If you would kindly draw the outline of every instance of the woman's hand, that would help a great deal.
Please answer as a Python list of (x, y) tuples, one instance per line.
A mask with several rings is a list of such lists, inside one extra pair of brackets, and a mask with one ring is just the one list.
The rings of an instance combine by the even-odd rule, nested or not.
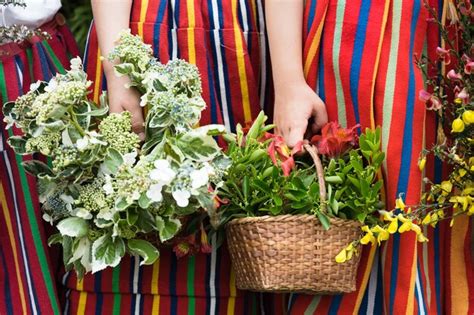
[[(283, 136), (287, 144), (292, 148), (299, 141), (303, 140), (307, 130), (311, 134), (316, 133), (328, 121), (325, 105), (316, 93), (304, 82), (303, 83), (285, 86), (284, 88), (276, 89), (275, 93), (274, 122), (276, 126), (276, 133)], [(311, 117), (311, 125), (307, 126)]]
[(121, 77), (117, 77), (113, 72), (109, 72), (109, 75), (106, 74), (107, 80), (107, 84), (108, 98), (110, 110), (111, 113), (119, 113), (123, 111), (129, 111), (132, 116), (132, 130), (139, 135), (140, 140), (145, 140), (144, 125), (144, 121), (142, 109), (140, 105), (140, 94), (135, 88), (127, 88), (125, 85), (129, 83), (129, 79), (125, 76)]

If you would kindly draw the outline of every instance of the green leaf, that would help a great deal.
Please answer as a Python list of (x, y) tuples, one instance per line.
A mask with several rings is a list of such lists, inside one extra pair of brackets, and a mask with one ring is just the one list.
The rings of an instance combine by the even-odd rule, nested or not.
[(55, 233), (48, 238), (47, 242), (48, 246), (52, 246), (54, 244), (61, 244), (63, 240), (63, 236), (59, 233)]
[(42, 162), (38, 160), (29, 160), (27, 161), (23, 161), (22, 164), (25, 169), (26, 172), (36, 177), (37, 176), (41, 174), (43, 175), (47, 175), (52, 176), (54, 175), (52, 171), (49, 167), (49, 166)]
[(339, 184), (343, 183), (343, 181), (341, 177), (336, 175), (334, 176), (326, 176), (325, 179), (326, 183), (331, 184)]
[(117, 173), (118, 169), (123, 163), (123, 158), (121, 154), (116, 150), (112, 148), (108, 148), (108, 153), (102, 165), (103, 165), (104, 173), (109, 174), (113, 174)]
[(156, 223), (159, 233), (160, 239), (163, 243), (164, 242), (170, 239), (176, 235), (179, 230), (181, 226), (181, 222), (177, 219), (172, 219), (170, 218), (157, 216), (156, 219)]
[(26, 151), (26, 140), (24, 137), (20, 136), (12, 136), (8, 138), (8, 141), (7, 141), (10, 146), (15, 152), (17, 154), (23, 155), (31, 153)]
[(157, 248), (149, 242), (145, 240), (136, 239), (132, 239), (127, 241), (128, 248), (130, 253), (137, 255), (143, 258), (140, 265), (150, 265), (154, 263), (159, 257), (159, 252)]
[(151, 205), (152, 201), (147, 196), (145, 191), (144, 193), (142, 193), (138, 201), (138, 205), (143, 209), (146, 209)]
[(86, 235), (88, 231), (88, 224), (84, 219), (77, 217), (71, 217), (64, 219), (57, 224), (57, 228), (61, 234), (61, 235), (65, 236), (76, 237), (82, 237)]
[(98, 117), (106, 115), (108, 113), (109, 109), (108, 107), (102, 107), (96, 109), (87, 111), (83, 113), (78, 113), (77, 116), (87, 116)]
[(13, 101), (9, 101), (11, 102), (7, 102), (4, 104), (2, 109), (4, 116), (9, 116), (11, 115), (13, 110), (15, 106), (15, 102)]
[(125, 245), (122, 239), (118, 237), (115, 238), (115, 240), (108, 234), (102, 236), (95, 241), (92, 246), (92, 273), (102, 270), (109, 266), (114, 267), (118, 265), (121, 259), (125, 253)]
[(208, 161), (212, 159), (220, 152), (220, 148), (214, 139), (210, 136), (199, 136), (191, 133), (187, 133), (177, 140), (176, 144), (182, 153), (187, 157), (192, 160), (199, 162), (204, 162)]
[(330, 227), (330, 222), (328, 217), (324, 214), (318, 211), (316, 214), (318, 218), (325, 230), (328, 230)]
[(127, 75), (130, 74), (135, 71), (135, 68), (133, 64), (129, 63), (120, 63), (122, 64), (115, 65), (114, 68), (115, 73), (119, 76)]

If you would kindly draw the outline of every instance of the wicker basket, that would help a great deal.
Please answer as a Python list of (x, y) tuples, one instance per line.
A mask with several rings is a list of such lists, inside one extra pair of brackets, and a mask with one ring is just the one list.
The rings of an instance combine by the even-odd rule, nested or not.
[[(356, 275), (360, 257), (358, 256), (344, 263), (335, 263), (335, 256), (352, 241), (358, 238), (361, 232), (359, 222), (339, 219), (330, 219), (331, 227), (326, 231), (314, 215), (283, 215), (281, 216), (271, 216), (240, 218), (230, 221), (226, 227), (227, 240), (232, 262), (236, 277), (236, 284), (239, 289), (267, 292), (301, 292), (313, 294), (333, 294), (351, 292), (356, 290)], [(319, 180), (321, 200), (325, 200), (326, 196), (322, 166), (315, 148), (307, 147), (315, 162)]]

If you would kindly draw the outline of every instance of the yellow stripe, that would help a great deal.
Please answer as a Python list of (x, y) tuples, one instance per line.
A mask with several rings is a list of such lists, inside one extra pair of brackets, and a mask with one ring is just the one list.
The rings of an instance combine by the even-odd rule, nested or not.
[(375, 63), (374, 66), (374, 71), (372, 80), (371, 95), (370, 114), (371, 124), (371, 128), (375, 130), (376, 124), (375, 126), (374, 107), (374, 96), (376, 77), (378, 71), (378, 67), (380, 59), (381, 51), (384, 35), (384, 33), (386, 29), (386, 24), (388, 17), (390, 1), (385, 1), (385, 6), (383, 15), (382, 26), (381, 25), (382, 29), (379, 39), (380, 38), (377, 50)]
[(358, 295), (356, 299), (355, 308), (354, 306), (353, 314), (357, 314), (363, 299), (365, 293), (372, 267), (374, 259), (375, 254), (377, 249), (377, 246), (372, 246), (370, 250), (368, 259), (361, 283)]
[(451, 306), (451, 314), (468, 314), (469, 296), (468, 294), (469, 290), (466, 274), (466, 269), (464, 251), (466, 236), (468, 231), (469, 217), (467, 216), (459, 216), (456, 220), (451, 230), (450, 259), (451, 297), (452, 301)]
[(102, 66), (101, 53), (99, 47), (97, 52), (96, 69), (95, 78), (94, 91), (93, 101), (97, 104), (99, 103), (99, 97), (101, 93), (100, 83), (102, 79)]
[[(407, 306), (406, 310), (406, 314), (414, 314), (414, 310), (415, 302), (414, 304), (415, 292), (415, 280), (416, 274), (417, 254), (417, 245), (419, 244), (415, 244), (415, 247), (413, 253), (413, 259), (411, 271), (410, 286), (407, 294), (408, 294)], [(416, 242), (418, 241), (414, 240), (412, 241)]]
[(230, 282), (229, 286), (230, 290), (230, 294), (228, 302), (227, 315), (234, 315), (235, 311), (235, 300), (236, 294), (235, 275), (234, 271), (231, 267), (230, 278)]
[(140, 20), (138, 24), (138, 35), (143, 39), (144, 32), (143, 29), (144, 24), (148, 7), (148, 0), (142, 0), (140, 14)]
[(322, 31), (324, 24), (325, 18), (327, 11), (327, 5), (324, 12), (324, 13), (316, 32), (315, 36), (313, 40), (311, 40), (311, 45), (308, 52), (305, 63), (304, 68), (304, 74), (306, 78), (307, 78), (310, 68), (316, 56), (317, 49), (318, 49), (321, 38)]
[(16, 246), (16, 242), (12, 227), (10, 214), (8, 210), (8, 206), (6, 200), (5, 194), (2, 183), (0, 180), (0, 203), (2, 207), (4, 214), (8, 235), (12, 248), (15, 267), (16, 277), (18, 282), (19, 292), (22, 310), (24, 314), (27, 313), (26, 306), (26, 302), (21, 274), (20, 273), (20, 269), (17, 250)]
[(195, 40), (195, 35), (194, 31), (195, 27), (195, 15), (194, 0), (188, 0), (187, 2), (187, 6), (188, 20), (189, 26), (187, 30), (188, 36), (188, 47), (189, 63), (196, 64)]
[(159, 260), (157, 260), (153, 265), (152, 275), (151, 286), (151, 292), (153, 295), (153, 297), (152, 314), (159, 314), (160, 300), (159, 292), (158, 288), (159, 270)]
[(242, 99), (244, 115), (245, 122), (249, 122), (252, 120), (250, 106), (247, 75), (245, 67), (245, 53), (242, 40), (241, 31), (238, 21), (237, 16), (237, 0), (232, 0), (232, 5), (233, 25), (235, 41), (237, 62), (238, 69), (240, 80), (240, 86), (242, 95)]
[(77, 313), (79, 315), (85, 314), (86, 307), (87, 301), (87, 292), (83, 291), (83, 280), (77, 280), (76, 288), (80, 293), (79, 292), (79, 297)]

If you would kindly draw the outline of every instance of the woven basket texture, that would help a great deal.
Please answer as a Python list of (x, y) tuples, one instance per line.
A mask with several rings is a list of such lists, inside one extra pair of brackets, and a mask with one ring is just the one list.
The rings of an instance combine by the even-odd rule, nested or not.
[(360, 224), (355, 221), (336, 219), (330, 219), (331, 228), (326, 231), (314, 215), (283, 215), (277, 216), (250, 217), (231, 220), (226, 228), (228, 245), (236, 278), (236, 284), (239, 289), (266, 292), (296, 292), (314, 294), (332, 294), (352, 292), (356, 290), (356, 277), (360, 256), (355, 257), (344, 263), (335, 263), (335, 256), (351, 242), (360, 236)]

